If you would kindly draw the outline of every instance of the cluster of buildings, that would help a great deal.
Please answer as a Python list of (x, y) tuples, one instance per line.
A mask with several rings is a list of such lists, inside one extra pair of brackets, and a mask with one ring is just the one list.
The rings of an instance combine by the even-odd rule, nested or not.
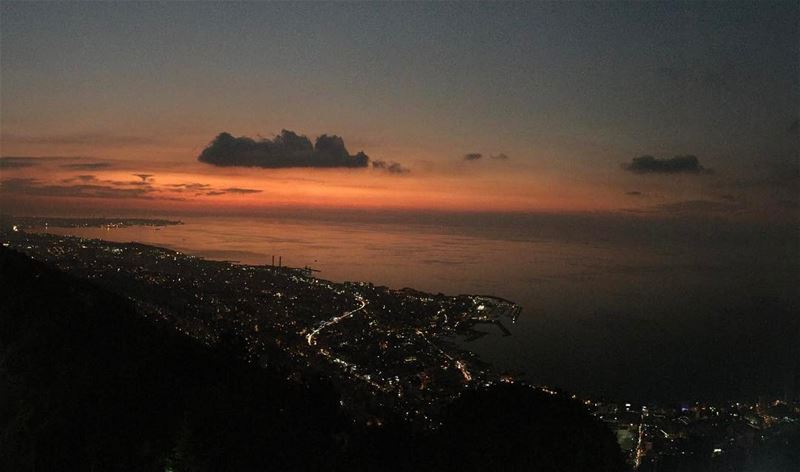
[(712, 470), (739, 470), (740, 467), (756, 460), (757, 455), (770, 448), (770, 443), (775, 443), (780, 449), (784, 435), (795, 434), (800, 426), (800, 403), (780, 400), (764, 400), (754, 403), (696, 403), (667, 406), (620, 404), (583, 400), (595, 417), (605, 422), (615, 433), (620, 446), (635, 469), (643, 471)]
[(476, 337), (482, 333), (476, 326), (491, 322), (506, 331), (503, 321), (515, 322), (521, 308), (508, 301), (488, 296), (430, 294), (409, 289), (395, 290), (367, 283), (337, 283), (313, 277), (310, 270), (270, 265), (254, 266), (207, 260), (166, 249), (134, 243), (121, 243), (14, 230), (2, 232), (2, 243), (132, 300), (140, 314), (209, 345), (233, 339), (242, 356), (250, 361), (284, 368), (301, 382), (304, 375), (323, 375), (335, 381), (343, 395), (342, 402), (359, 418), (370, 424), (379, 424), (387, 411), (424, 426), (435, 426), (435, 412), (465, 388), (502, 380), (500, 375), (452, 340), (459, 336)]

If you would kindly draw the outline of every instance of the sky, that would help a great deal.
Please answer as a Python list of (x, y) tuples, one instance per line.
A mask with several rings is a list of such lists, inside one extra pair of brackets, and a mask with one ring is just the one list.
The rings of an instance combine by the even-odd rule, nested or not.
[[(800, 105), (798, 2), (632, 3), (377, 3), (43, 3), (3, 1), (0, 12), (0, 213), (148, 211), (243, 212), (279, 207), (432, 210), (499, 212), (624, 212), (633, 214), (797, 221), (800, 174), (798, 162), (798, 112)], [(225, 166), (198, 161), (198, 157), (220, 133), (269, 141), (286, 129), (315, 141), (319, 135), (340, 135), (350, 156), (362, 150), (371, 160), (366, 166), (321, 167), (315, 150), (306, 168), (275, 164), (275, 146), (252, 167), (242, 167), (231, 149), (220, 150)]]

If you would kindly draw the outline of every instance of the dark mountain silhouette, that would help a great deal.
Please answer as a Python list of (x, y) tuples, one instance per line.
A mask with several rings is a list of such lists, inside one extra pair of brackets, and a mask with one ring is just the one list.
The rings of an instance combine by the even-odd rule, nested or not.
[(501, 384), (489, 389), (466, 392), (448, 408), (444, 416), (439, 448), (441, 452), (440, 459), (444, 470), (477, 471), (493, 470), (492, 464), (503, 464), (502, 471), (543, 471), (576, 472), (585, 471), (602, 472), (621, 471), (627, 469), (615, 437), (607, 427), (593, 417), (577, 402), (563, 395), (553, 395), (518, 384)]
[(0, 421), (0, 470), (164, 470), (166, 465), (173, 470), (299, 470), (322, 467), (333, 452), (343, 424), (335, 391), (322, 383), (289, 384), (279, 372), (257, 368), (234, 357), (224, 345), (213, 350), (137, 316), (130, 302), (4, 248), (0, 254), (2, 306), (0, 310)]

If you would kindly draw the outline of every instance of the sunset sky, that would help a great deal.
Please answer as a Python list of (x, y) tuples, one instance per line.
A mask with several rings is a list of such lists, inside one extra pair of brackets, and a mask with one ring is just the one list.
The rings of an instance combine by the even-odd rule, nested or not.
[[(21, 3), (5, 1), (0, 4), (0, 131), (2, 135), (0, 213), (145, 211), (253, 211), (276, 207), (311, 207), (475, 211), (572, 212), (600, 211), (796, 220), (798, 212), (798, 110), (799, 98), (798, 2), (762, 4), (722, 2), (718, 3), (357, 4), (349, 3)], [(405, 172), (390, 172), (385, 168), (283, 168), (219, 167), (197, 161), (198, 155), (222, 131), (238, 136), (271, 138), (284, 128), (313, 139), (322, 134), (341, 136), (350, 154), (363, 151), (374, 161), (397, 163)]]

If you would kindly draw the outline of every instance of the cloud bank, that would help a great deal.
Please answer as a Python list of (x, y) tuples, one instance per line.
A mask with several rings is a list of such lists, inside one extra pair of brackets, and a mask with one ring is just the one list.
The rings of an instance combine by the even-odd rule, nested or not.
[(631, 163), (622, 164), (623, 169), (638, 174), (669, 174), (688, 173), (692, 174), (711, 173), (712, 171), (703, 167), (696, 156), (692, 155), (676, 156), (672, 158), (666, 158), (662, 159), (647, 155), (633, 158)]
[(193, 182), (187, 183), (160, 185), (155, 185), (153, 174), (131, 174), (139, 180), (119, 180), (103, 179), (91, 174), (80, 174), (53, 182), (44, 181), (37, 178), (13, 178), (0, 180), (0, 196), (11, 194), (44, 197), (96, 198), (113, 199), (135, 199), (181, 201), (186, 200), (184, 194), (191, 194), (195, 197), (208, 196), (218, 196), (227, 194), (246, 195), (262, 193), (261, 189), (234, 187), (217, 188), (209, 184)]
[(62, 160), (81, 159), (78, 157), (54, 156), (33, 157), (29, 156), (22, 157), (20, 156), (2, 156), (0, 159), (0, 169), (16, 169), (37, 166), (45, 162)]
[(308, 167), (333, 168), (353, 168), (366, 167), (370, 159), (362, 151), (354, 155), (349, 154), (341, 137), (333, 135), (320, 135), (314, 144), (306, 137), (287, 130), (282, 130), (280, 134), (273, 139), (263, 139), (257, 140), (247, 137), (235, 137), (226, 132), (221, 133), (199, 154), (198, 161), (217, 166), (234, 166), (272, 168)]
[(34, 166), (38, 164), (34, 159), (21, 157), (0, 157), (0, 169), (13, 169), (30, 167)]
[(82, 170), (94, 170), (103, 169), (111, 167), (111, 164), (106, 162), (95, 162), (91, 163), (83, 163), (65, 164), (60, 167), (69, 169)]
[(227, 193), (246, 194), (261, 193), (262, 191), (263, 190), (255, 189), (244, 188), (234, 187), (229, 187), (231, 188), (227, 188), (220, 190), (223, 192)]
[(48, 184), (33, 178), (12, 178), (0, 182), (0, 192), (6, 192), (24, 195), (51, 197), (83, 197), (106, 198), (129, 198), (152, 199), (150, 195), (154, 190), (149, 187), (125, 188), (92, 179), (80, 179), (83, 183), (69, 186)]

